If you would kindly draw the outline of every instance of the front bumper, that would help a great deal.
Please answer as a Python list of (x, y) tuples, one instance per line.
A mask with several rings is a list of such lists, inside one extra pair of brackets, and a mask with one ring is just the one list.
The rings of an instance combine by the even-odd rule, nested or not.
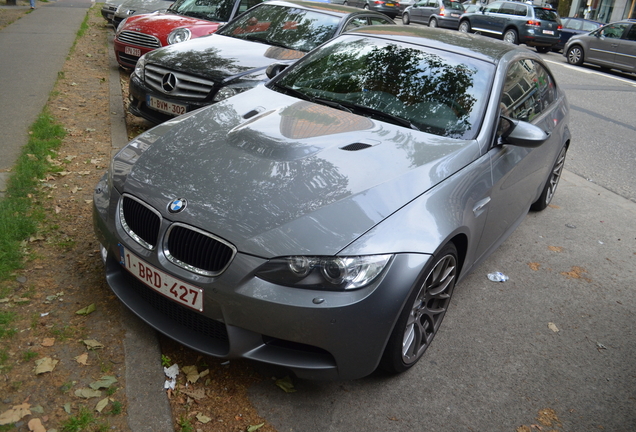
[(115, 38), (114, 43), (114, 50), (116, 55), (116, 59), (119, 64), (123, 67), (129, 69), (134, 68), (139, 58), (143, 55), (155, 49), (147, 47), (133, 45), (124, 43)]
[[(355, 379), (368, 375), (376, 369), (395, 322), (430, 256), (421, 254), (397, 254), (375, 283), (362, 289), (344, 292), (307, 290), (278, 286), (255, 277), (253, 271), (267, 260), (239, 252), (225, 272), (218, 277), (210, 278), (195, 275), (166, 261), (161, 250), (148, 251), (129, 238), (116, 220), (116, 211), (119, 194), (114, 190), (109, 191), (103, 179), (96, 189), (93, 216), (96, 236), (107, 251), (106, 276), (108, 284), (121, 301), (143, 320), (160, 332), (197, 351), (220, 358), (245, 358), (288, 368), (302, 379)], [(119, 248), (120, 243), (146, 262), (204, 290), (204, 313), (195, 311), (173, 301), (146, 286), (120, 265)]]
[(129, 84), (129, 97), (130, 101), (129, 110), (133, 115), (143, 118), (153, 123), (158, 124), (176, 117), (175, 116), (158, 111), (149, 107), (147, 103), (148, 96), (152, 96), (162, 100), (186, 106), (186, 112), (190, 112), (208, 105), (212, 103), (206, 99), (201, 101), (176, 100), (171, 98), (167, 95), (156, 91), (147, 86), (134, 72), (130, 77)]

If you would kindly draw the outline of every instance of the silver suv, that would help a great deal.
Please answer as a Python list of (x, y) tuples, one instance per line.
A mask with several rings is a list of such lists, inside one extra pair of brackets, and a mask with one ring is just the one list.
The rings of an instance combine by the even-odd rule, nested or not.
[(502, 39), (507, 42), (515, 44), (521, 43), (535, 47), (538, 52), (543, 53), (550, 51), (552, 47), (558, 43), (560, 39), (561, 22), (557, 11), (552, 8), (523, 3), (507, 1), (497, 1), (483, 7), (479, 11), (472, 13), (466, 13), (461, 16), (459, 26), (459, 32), (474, 32)]

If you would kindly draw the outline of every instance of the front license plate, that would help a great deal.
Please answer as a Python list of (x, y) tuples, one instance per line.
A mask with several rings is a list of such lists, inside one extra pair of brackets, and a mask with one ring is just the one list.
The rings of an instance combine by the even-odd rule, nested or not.
[(162, 100), (149, 95), (147, 95), (147, 104), (150, 108), (175, 116), (185, 114), (187, 110), (186, 106)]
[(137, 48), (130, 47), (126, 46), (125, 49), (125, 54), (134, 56), (139, 57), (141, 56), (141, 49)]
[(120, 245), (120, 263), (138, 279), (151, 288), (165, 296), (181, 304), (201, 312), (203, 311), (203, 290), (176, 278), (160, 270), (138, 258), (136, 255), (127, 250), (124, 246)]
[(112, 20), (114, 16), (114, 14), (107, 14), (106, 16), (108, 20)]
[(543, 30), (543, 34), (545, 34), (554, 35), (554, 31), (550, 30)]

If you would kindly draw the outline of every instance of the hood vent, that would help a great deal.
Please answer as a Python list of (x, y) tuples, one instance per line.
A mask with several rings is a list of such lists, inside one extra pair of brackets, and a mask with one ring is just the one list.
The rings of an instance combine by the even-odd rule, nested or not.
[(340, 148), (343, 150), (348, 151), (356, 151), (363, 150), (372, 146), (371, 144), (363, 143), (353, 143)]

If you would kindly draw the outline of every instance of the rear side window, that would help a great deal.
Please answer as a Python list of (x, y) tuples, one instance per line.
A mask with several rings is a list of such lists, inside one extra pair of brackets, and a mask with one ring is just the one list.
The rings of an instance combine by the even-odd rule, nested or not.
[(534, 8), (535, 16), (536, 18), (542, 20), (553, 21), (557, 21), (558, 17), (558, 15), (556, 11), (552, 9), (540, 8), (541, 7), (536, 7)]
[(518, 16), (527, 16), (528, 12), (528, 8), (526, 6), (521, 4), (517, 4), (516, 6), (515, 4), (515, 15)]
[(484, 11), (487, 13), (498, 13), (501, 6), (501, 3), (494, 3), (490, 5), (489, 5), (484, 8)]
[(511, 3), (504, 3), (501, 8), (499, 12), (505, 14), (511, 15), (515, 15), (515, 5)]
[(625, 39), (633, 41), (636, 41), (636, 26), (634, 25), (632, 25), (628, 33), (625, 38)]
[(600, 27), (600, 24), (589, 22), (582, 22), (582, 27), (580, 28), (584, 31), (590, 32), (593, 31), (599, 27)]

